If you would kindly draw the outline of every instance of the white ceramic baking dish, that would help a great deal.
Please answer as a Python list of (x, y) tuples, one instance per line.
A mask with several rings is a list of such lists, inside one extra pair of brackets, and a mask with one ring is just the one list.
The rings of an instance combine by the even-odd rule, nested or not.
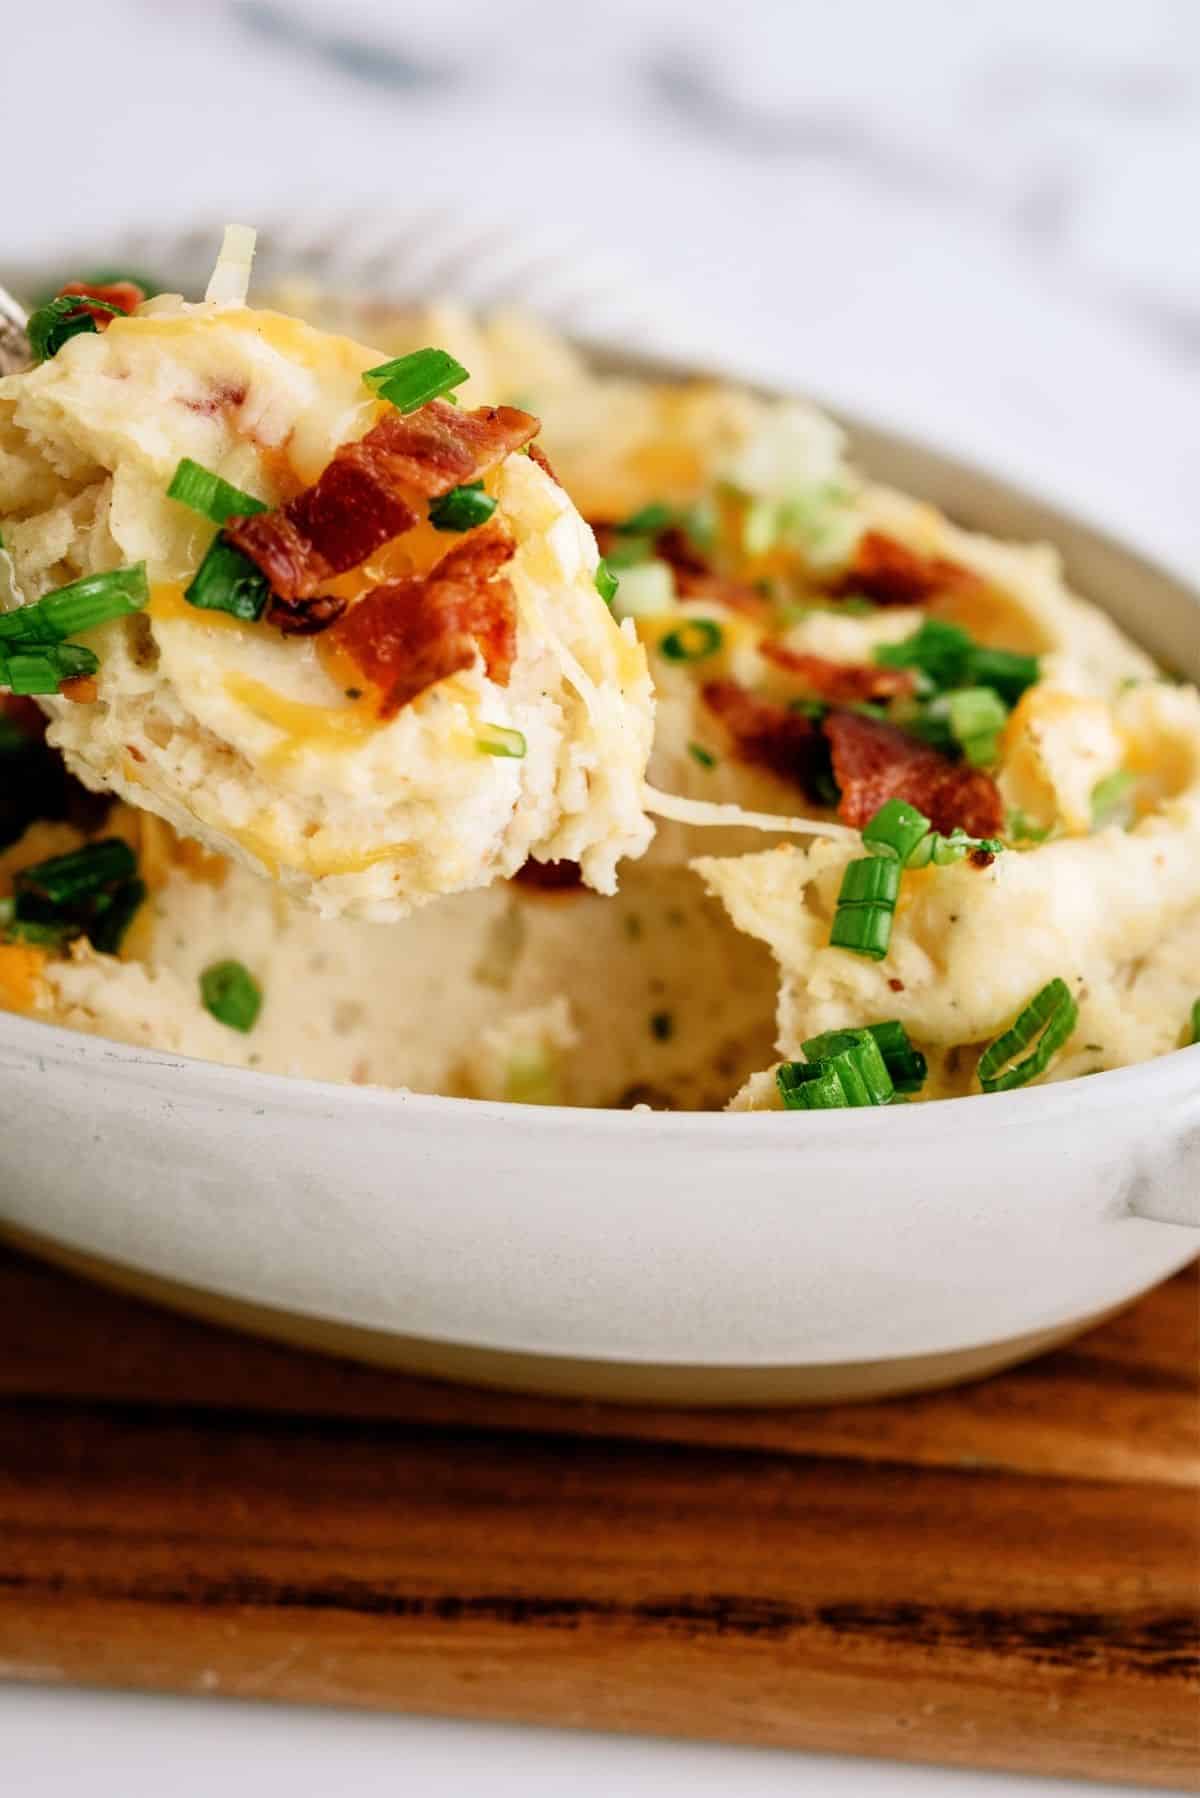
[[(0, 1014), (5, 1127), (0, 1133), (0, 1229), (45, 1253), (171, 1303), (268, 1333), (440, 1375), (557, 1392), (703, 1403), (827, 1399), (912, 1389), (981, 1373), (1062, 1340), (1173, 1272), (1200, 1249), (1200, 1046), (1130, 1069), (1014, 1093), (866, 1114), (681, 1115), (526, 1108), (291, 1080), (154, 1054)], [(874, 475), (935, 501), (963, 523), (997, 534), (1058, 543), (1074, 583), (1166, 662), (1200, 677), (1200, 599), (1184, 582), (1095, 530), (972, 468), (898, 436), (849, 421), (856, 459)], [(681, 377), (697, 372), (622, 356), (631, 371)]]

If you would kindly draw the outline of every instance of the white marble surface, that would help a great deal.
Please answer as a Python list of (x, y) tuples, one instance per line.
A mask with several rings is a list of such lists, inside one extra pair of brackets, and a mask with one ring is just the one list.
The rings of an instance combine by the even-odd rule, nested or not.
[[(993, 464), (1200, 573), (1200, 274), (1200, 6), (1193, 0), (838, 0), (748, 0), (722, 9), (694, 0), (456, 2), (452, 7), (262, 0), (196, 6), (193, 0), (63, 0), (6, 14), (5, 133), (30, 147), (27, 176), (9, 161), (0, 256), (20, 265), (143, 227), (350, 206), (386, 222), (424, 209), (453, 216), (491, 259), (534, 243), (549, 262), (531, 289), (553, 308), (561, 297), (563, 258), (611, 326), (825, 394)], [(521, 1731), (8, 1689), (0, 1691), (5, 1787), (31, 1798), (133, 1798), (163, 1789), (188, 1794), (464, 1793), (803, 1793), (973, 1798), (1072, 1790), (1050, 1783)]]

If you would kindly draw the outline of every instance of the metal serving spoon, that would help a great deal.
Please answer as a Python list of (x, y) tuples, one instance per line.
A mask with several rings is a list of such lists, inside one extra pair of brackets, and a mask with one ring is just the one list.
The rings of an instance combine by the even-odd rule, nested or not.
[(26, 329), (28, 313), (6, 290), (0, 285), (0, 376), (19, 372), (28, 366), (33, 358)]

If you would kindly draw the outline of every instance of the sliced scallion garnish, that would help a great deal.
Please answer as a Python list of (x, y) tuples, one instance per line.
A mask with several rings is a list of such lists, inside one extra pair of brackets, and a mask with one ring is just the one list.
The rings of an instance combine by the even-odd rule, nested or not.
[(243, 621), (254, 621), (261, 617), (270, 596), (269, 583), (257, 566), (237, 548), (218, 535), (211, 544), (184, 594), (186, 602), (196, 608), (224, 612)]
[(362, 377), (364, 384), (403, 413), (412, 412), (436, 398), (447, 394), (469, 378), (468, 371), (443, 349), (426, 348), (381, 364), (365, 372)]
[(128, 844), (116, 837), (91, 842), (78, 849), (20, 870), (12, 878), (19, 914), (25, 901), (36, 900), (39, 904), (55, 908), (66, 908), (94, 898), (98, 893), (132, 879), (136, 873), (136, 859)]
[(68, 339), (78, 334), (97, 333), (99, 327), (89, 308), (122, 317), (122, 309), (116, 305), (84, 295), (60, 295), (52, 299), (31, 314), (26, 329), (34, 361), (39, 364), (54, 357)]
[(678, 662), (696, 662), (707, 658), (720, 649), (725, 637), (721, 626), (711, 619), (695, 618), (686, 621), (659, 640), (658, 651), (667, 659)]
[(1009, 717), (1008, 708), (995, 690), (987, 686), (973, 686), (956, 690), (948, 695), (948, 714), (950, 729), (966, 760), (974, 767), (989, 767), (998, 760), (1000, 735)]
[(862, 1028), (829, 1031), (803, 1042), (802, 1048), (809, 1062), (835, 1059), (844, 1054), (850, 1055), (858, 1077), (867, 1093), (869, 1103), (879, 1105), (888, 1103), (894, 1090), (894, 1084), (878, 1042), (869, 1030)]
[(202, 1003), (212, 1016), (228, 1027), (246, 1034), (252, 1029), (261, 1010), (262, 994), (260, 987), (242, 963), (231, 959), (211, 965), (200, 975), (200, 988)]
[(1111, 824), (1123, 824), (1129, 822), (1129, 808), (1127, 803), (1136, 784), (1136, 776), (1128, 770), (1117, 770), (1097, 782), (1090, 793), (1092, 830), (1099, 830)]
[(44, 643), (17, 646), (0, 653), (0, 685), (6, 686), (14, 696), (29, 696), (56, 693), (65, 681), (96, 674), (100, 661), (86, 646), (67, 643)]
[(875, 650), (875, 660), (879, 665), (915, 669), (925, 678), (927, 690), (942, 692), (965, 687), (992, 688), (1009, 707), (1015, 705), (1027, 688), (1037, 682), (1040, 672), (1038, 657), (977, 644), (964, 629), (940, 619), (926, 619), (915, 633), (898, 643), (881, 645)]
[(906, 864), (909, 857), (931, 830), (931, 821), (915, 807), (900, 799), (893, 799), (886, 802), (873, 816), (862, 831), (863, 844), (870, 854)]
[(603, 556), (598, 562), (594, 576), (594, 585), (605, 603), (611, 606), (620, 586), (619, 578)]
[(244, 492), (190, 458), (182, 458), (167, 489), (167, 496), (189, 507), (220, 527), (231, 517), (253, 515), (269, 509), (264, 502)]
[(429, 510), (429, 520), (438, 531), (465, 532), (486, 522), (495, 511), (497, 501), (484, 491), (482, 479), (452, 489), (433, 504)]
[(1200, 1044), (1200, 997), (1192, 1005), (1190, 1020), (1190, 1031), (1189, 1044), (1194, 1045)]
[(899, 861), (872, 856), (850, 862), (845, 869), (830, 937), (830, 944), (879, 961), (886, 956), (890, 941), (895, 908), (900, 889), (901, 865)]
[(693, 760), (703, 767), (710, 770), (717, 765), (717, 757), (709, 750), (697, 742), (691, 741), (688, 745), (688, 751)]
[(928, 1071), (926, 1056), (913, 1046), (903, 1025), (898, 1020), (889, 1020), (866, 1027), (879, 1047), (897, 1093), (910, 1094), (919, 1091), (925, 1083)]
[(622, 535), (653, 536), (670, 527), (676, 520), (676, 510), (663, 502), (650, 502), (612, 528)]
[[(1078, 1021), (1078, 1006), (1064, 980), (1055, 978), (1039, 991), (1023, 1009), (1012, 1026), (985, 1050), (978, 1064), (979, 1080), (985, 1092), (993, 1093), (1023, 1086), (1045, 1071), (1053, 1057), (1069, 1038)], [(1032, 1052), (1019, 1061), (1014, 1059), (1032, 1044)]]
[(503, 758), (523, 759), (527, 752), (527, 743), (524, 734), (517, 729), (483, 722), (478, 728), (475, 744), (481, 753)]
[(0, 616), (0, 653), (11, 653), (8, 644), (35, 645), (39, 651), (116, 618), (141, 610), (149, 600), (149, 586), (144, 562), (128, 567), (88, 576), (49, 593), (36, 602)]
[(121, 886), (98, 907), (96, 916), (87, 932), (94, 948), (103, 953), (116, 954), (132, 920), (146, 896), (146, 886), (140, 878), (134, 878)]

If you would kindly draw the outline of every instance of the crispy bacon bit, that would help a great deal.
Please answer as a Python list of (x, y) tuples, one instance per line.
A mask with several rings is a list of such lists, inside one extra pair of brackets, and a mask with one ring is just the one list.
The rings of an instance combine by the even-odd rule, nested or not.
[(658, 534), (655, 544), (655, 551), (658, 558), (666, 561), (678, 572), (685, 572), (692, 575), (709, 575), (711, 565), (685, 530), (678, 526), (670, 526)]
[(482, 407), (469, 412), (438, 398), (408, 415), (390, 411), (356, 448), (369, 446), (372, 459), (385, 468), (391, 482), (411, 489), (429, 499), (440, 497), (456, 486), (479, 478), (508, 455), (529, 443), (541, 427), (539, 419), (512, 407)]
[(343, 652), (380, 693), (380, 717), (389, 718), (430, 686), (473, 665), (477, 651), (482, 652), (489, 677), (503, 686), (508, 682), (516, 652), (516, 607), (510, 582), (495, 578), (514, 553), (514, 545), (507, 533), (492, 525), (461, 540), (428, 575), (407, 577), (380, 585), (355, 605), (332, 627), (330, 644)]
[[(142, 289), (132, 282), (123, 281), (110, 284), (90, 284), (79, 282), (69, 282), (59, 290), (59, 297), (80, 296), (104, 302), (119, 309), (122, 313), (129, 314), (145, 300), (146, 296)], [(78, 310), (86, 312), (92, 317), (100, 331), (106, 330), (114, 315), (100, 307), (82, 305)]]
[(979, 585), (979, 576), (949, 559), (922, 555), (882, 532), (869, 530), (860, 539), (851, 563), (833, 586), (834, 593), (862, 595), (880, 605), (925, 605), (942, 593)]
[(796, 677), (810, 693), (835, 704), (882, 701), (911, 694), (916, 684), (911, 670), (852, 664), (841, 664), (820, 656), (793, 650), (771, 639), (759, 643), (759, 652), (777, 668)]
[(485, 407), (469, 413), (439, 399), (409, 415), (391, 411), (364, 438), (339, 449), (316, 483), (277, 510), (227, 521), (224, 534), (261, 569), (278, 598), (286, 602), (315, 597), (326, 580), (361, 564), (380, 546), (413, 527), (419, 517), (406, 495), (433, 499), (481, 475), (536, 434), (540, 423), (530, 415), (507, 407)]
[(735, 753), (741, 760), (764, 767), (808, 791), (825, 758), (825, 746), (813, 720), (791, 711), (784, 705), (748, 691), (734, 680), (721, 680), (706, 684), (701, 692), (706, 705), (719, 718), (734, 740)]
[(583, 891), (583, 878), (580, 864), (570, 860), (540, 862), (530, 858), (517, 871), (511, 878), (521, 885), (543, 894), (559, 895)]
[(345, 611), (348, 603), (345, 598), (331, 594), (321, 594), (310, 598), (287, 602), (273, 595), (266, 614), (267, 622), (273, 625), (285, 636), (315, 635), (329, 628)]
[(35, 700), (29, 697), (0, 692), (0, 715), (8, 720), (20, 730), (34, 743), (41, 743), (45, 737), (48, 721)]
[(696, 573), (685, 568), (675, 567), (676, 590), (680, 597), (687, 599), (701, 599), (721, 604), (748, 616), (764, 620), (770, 616), (772, 610), (770, 602), (752, 583), (712, 573)]
[(545, 452), (535, 441), (530, 441), (528, 449), (529, 458), (557, 485), (563, 487), (562, 482)]
[(937, 749), (884, 722), (850, 711), (833, 711), (821, 722), (831, 748), (834, 778), (841, 794), (839, 815), (845, 823), (861, 828), (888, 799), (900, 798), (922, 810), (939, 832), (948, 833), (958, 827), (975, 836), (998, 836), (1004, 825), (1005, 809), (995, 783), (986, 772), (949, 759)]
[(60, 684), (59, 691), (61, 696), (72, 702), (80, 704), (94, 703), (98, 697), (98, 688), (95, 679), (88, 674), (67, 679)]

